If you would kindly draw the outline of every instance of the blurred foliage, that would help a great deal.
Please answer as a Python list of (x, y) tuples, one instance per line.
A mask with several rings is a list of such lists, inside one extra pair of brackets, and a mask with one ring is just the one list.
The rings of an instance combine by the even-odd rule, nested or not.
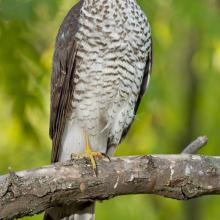
[[(220, 139), (219, 135), (220, 125), (219, 103), (220, 93), (219, 85), (220, 81), (220, 0), (182, 0), (178, 1), (170, 0), (161, 0), (147, 1), (139, 0), (141, 7), (147, 14), (151, 24), (154, 44), (154, 60), (152, 80), (147, 94), (144, 98), (133, 126), (127, 138), (118, 149), (117, 155), (165, 153), (179, 153), (189, 141), (201, 134), (206, 134), (209, 138), (209, 145), (201, 153), (212, 155), (220, 155)], [(75, 2), (74, 0), (0, 0), (0, 113), (0, 174), (6, 173), (9, 166), (17, 170), (48, 164), (50, 160), (50, 141), (48, 135), (49, 109), (49, 88), (52, 56), (55, 36), (63, 17)], [(126, 196), (114, 199), (97, 204), (97, 219), (136, 219), (163, 220), (169, 219), (172, 212), (172, 219), (179, 220), (201, 219), (199, 220), (220, 219), (219, 207), (220, 197), (206, 197), (189, 202), (184, 202), (146, 195), (139, 196)], [(41, 215), (29, 219), (42, 219)]]

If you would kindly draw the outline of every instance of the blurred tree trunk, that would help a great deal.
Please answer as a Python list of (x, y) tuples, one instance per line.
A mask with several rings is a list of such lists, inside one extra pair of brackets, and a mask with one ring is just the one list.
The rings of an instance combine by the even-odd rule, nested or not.
[[(185, 62), (185, 71), (186, 83), (185, 88), (187, 89), (186, 93), (185, 106), (186, 106), (185, 129), (184, 128), (185, 134), (179, 139), (180, 146), (185, 146), (185, 144), (190, 142), (196, 135), (197, 131), (196, 123), (197, 107), (199, 87), (199, 83), (198, 74), (196, 69), (193, 65), (193, 59), (195, 56), (200, 46), (200, 35), (198, 30), (193, 30), (193, 31), (189, 33), (186, 45)], [(200, 218), (200, 213), (199, 209), (200, 203), (198, 199), (194, 200), (193, 200), (186, 202), (184, 208), (185, 208), (185, 212), (183, 213), (186, 213), (185, 218), (187, 220), (199, 220)]]

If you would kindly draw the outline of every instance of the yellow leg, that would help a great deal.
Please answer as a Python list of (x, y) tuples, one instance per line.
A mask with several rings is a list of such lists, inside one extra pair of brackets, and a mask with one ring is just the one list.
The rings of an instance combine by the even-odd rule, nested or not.
[(89, 158), (92, 164), (92, 167), (96, 174), (97, 169), (96, 160), (95, 162), (95, 157), (103, 157), (104, 155), (104, 154), (100, 152), (96, 152), (92, 151), (91, 146), (89, 141), (89, 137), (87, 132), (84, 130), (85, 147), (85, 153), (82, 155)]
[(95, 157), (104, 157), (108, 159), (110, 162), (110, 158), (105, 154), (101, 152), (98, 152), (92, 151), (91, 145), (90, 145), (88, 133), (87, 133), (85, 129), (84, 132), (84, 137), (85, 145), (85, 149), (84, 153), (76, 154), (72, 154), (71, 157), (72, 159), (76, 158), (80, 158), (85, 157), (90, 159), (92, 166), (93, 169), (96, 175), (97, 175), (97, 165), (95, 159)]

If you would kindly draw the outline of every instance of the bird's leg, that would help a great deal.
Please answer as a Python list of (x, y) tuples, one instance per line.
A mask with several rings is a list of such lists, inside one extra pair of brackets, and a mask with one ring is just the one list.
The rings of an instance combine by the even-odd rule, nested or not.
[(93, 169), (95, 172), (96, 174), (97, 168), (96, 162), (94, 157), (101, 157), (104, 155), (100, 152), (98, 152), (92, 151), (91, 145), (90, 145), (88, 133), (84, 130), (84, 135), (85, 145), (85, 149), (84, 156), (89, 158), (92, 164)]
[(85, 149), (83, 153), (77, 154), (73, 154), (71, 155), (71, 159), (80, 158), (85, 157), (90, 159), (92, 166), (93, 169), (96, 175), (97, 175), (97, 166), (96, 162), (95, 157), (103, 157), (107, 158), (110, 162), (110, 158), (104, 153), (96, 151), (93, 151), (90, 144), (89, 137), (89, 136), (86, 130), (84, 128), (83, 132), (84, 136)]

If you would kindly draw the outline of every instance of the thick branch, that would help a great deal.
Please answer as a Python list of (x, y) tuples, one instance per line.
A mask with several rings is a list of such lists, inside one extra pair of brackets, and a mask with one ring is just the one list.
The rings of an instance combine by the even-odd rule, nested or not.
[(110, 163), (107, 159), (97, 159), (98, 171), (98, 176), (96, 177), (92, 169), (89, 161), (85, 159), (78, 159), (61, 164), (57, 164), (31, 170), (14, 173), (0, 177), (0, 219), (9, 219), (22, 216), (35, 214), (55, 205), (91, 200), (105, 200), (116, 196), (130, 194), (139, 194), (143, 193), (150, 194), (154, 194), (177, 199), (184, 200), (207, 194), (220, 194), (220, 157), (209, 157), (183, 154), (181, 155), (159, 155), (139, 156), (112, 158)]

